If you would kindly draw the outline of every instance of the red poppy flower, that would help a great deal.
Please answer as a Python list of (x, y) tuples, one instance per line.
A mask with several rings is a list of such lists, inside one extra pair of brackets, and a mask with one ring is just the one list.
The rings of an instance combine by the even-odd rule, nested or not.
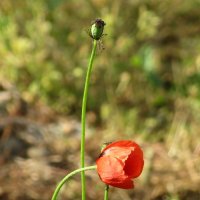
[(134, 187), (134, 184), (132, 179), (138, 177), (141, 173), (143, 169), (144, 162), (143, 157), (143, 153), (139, 145), (132, 141), (125, 140), (121, 141), (114, 142), (105, 147), (99, 157), (96, 161), (97, 166), (97, 170), (101, 180), (108, 185), (124, 189), (130, 189)]

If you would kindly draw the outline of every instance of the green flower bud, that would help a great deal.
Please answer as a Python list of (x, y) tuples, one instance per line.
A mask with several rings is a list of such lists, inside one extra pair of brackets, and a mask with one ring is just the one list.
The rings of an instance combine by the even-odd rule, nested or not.
[(93, 39), (98, 40), (102, 37), (104, 28), (105, 24), (106, 25), (104, 21), (100, 19), (96, 19), (94, 23), (92, 25), (90, 31), (90, 35)]

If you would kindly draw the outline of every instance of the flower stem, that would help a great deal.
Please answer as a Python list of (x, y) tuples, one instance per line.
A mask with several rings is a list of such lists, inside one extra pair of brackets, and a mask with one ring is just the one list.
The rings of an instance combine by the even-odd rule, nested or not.
[(80, 172), (88, 170), (92, 170), (96, 169), (96, 164), (95, 166), (91, 166), (78, 169), (72, 172), (67, 175), (60, 181), (55, 190), (51, 199), (52, 200), (56, 200), (59, 192), (62, 187), (67, 180), (74, 175)]
[[(97, 43), (97, 41), (95, 40), (93, 40), (93, 47), (89, 62), (86, 76), (84, 90), (82, 104), (81, 124), (82, 129), (81, 138), (81, 167), (84, 168), (85, 164), (85, 132), (86, 110), (87, 100), (89, 84), (92, 67), (96, 51)], [(81, 173), (82, 192), (82, 200), (85, 200), (86, 198), (86, 189), (85, 178), (85, 174), (83, 170)]]
[(108, 197), (109, 185), (106, 185), (105, 188), (104, 196), (104, 200), (108, 200)]

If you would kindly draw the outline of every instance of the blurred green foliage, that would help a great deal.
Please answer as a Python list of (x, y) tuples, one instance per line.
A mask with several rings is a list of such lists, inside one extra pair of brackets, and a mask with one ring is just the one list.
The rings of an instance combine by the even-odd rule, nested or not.
[(156, 138), (162, 139), (164, 134), (168, 131), (173, 118), (173, 113), (181, 109), (188, 117), (188, 127), (191, 119), (195, 122), (200, 120), (200, 104), (199, 100), (200, 96), (200, 14), (199, 10), (200, 4), (199, 0), (172, 0), (133, 0), (121, 1), (89, 0), (85, 1), (43, 0), (32, 1), (28, 0), (0, 0), (0, 80), (2, 84), (8, 83), (21, 92), (22, 97), (29, 102), (33, 103), (42, 102), (50, 106), (58, 112), (80, 116), (80, 112), (85, 74), (92, 43), (91, 38), (86, 34), (92, 20), (100, 16), (106, 23), (105, 31), (108, 35), (102, 38), (105, 50), (98, 52), (92, 76), (88, 106), (88, 110), (95, 114), (97, 123), (101, 122), (106, 126), (116, 129), (129, 135), (135, 132), (145, 133), (145, 136), (151, 137), (152, 133), (157, 133)]

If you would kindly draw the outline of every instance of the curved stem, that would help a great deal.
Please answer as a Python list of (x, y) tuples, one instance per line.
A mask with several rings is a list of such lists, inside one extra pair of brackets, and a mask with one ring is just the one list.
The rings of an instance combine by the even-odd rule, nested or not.
[(105, 188), (104, 196), (104, 200), (108, 200), (108, 197), (109, 185), (106, 185)]
[(91, 166), (78, 169), (72, 172), (67, 175), (60, 181), (55, 190), (51, 199), (52, 200), (56, 200), (59, 192), (62, 187), (67, 180), (72, 176), (80, 172), (88, 170), (92, 170), (96, 169), (96, 164), (95, 166)]
[[(93, 40), (93, 47), (89, 62), (86, 76), (84, 90), (82, 104), (81, 124), (82, 129), (81, 138), (81, 167), (83, 168), (85, 165), (85, 126), (86, 110), (87, 100), (89, 84), (92, 67), (96, 51), (97, 43), (97, 41), (95, 40)], [(85, 200), (86, 198), (86, 189), (85, 178), (85, 174), (83, 170), (81, 173), (82, 192), (82, 200)]]

